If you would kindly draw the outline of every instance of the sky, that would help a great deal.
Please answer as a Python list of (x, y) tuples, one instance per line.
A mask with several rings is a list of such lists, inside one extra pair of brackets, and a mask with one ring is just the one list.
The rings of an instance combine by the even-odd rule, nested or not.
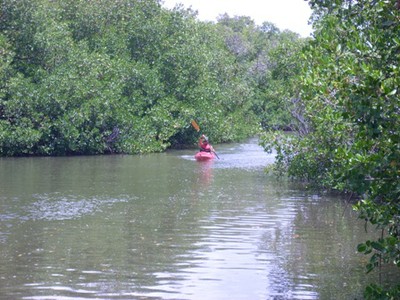
[(183, 4), (185, 8), (191, 8), (198, 11), (198, 19), (204, 21), (215, 21), (219, 15), (226, 13), (231, 17), (236, 16), (247, 16), (254, 20), (257, 25), (261, 25), (265, 21), (273, 23), (282, 31), (288, 29), (299, 34), (303, 37), (309, 37), (312, 30), (310, 25), (308, 25), (308, 20), (311, 15), (311, 10), (307, 2), (303, 0), (163, 0), (163, 6), (171, 10), (175, 5), (179, 3)]

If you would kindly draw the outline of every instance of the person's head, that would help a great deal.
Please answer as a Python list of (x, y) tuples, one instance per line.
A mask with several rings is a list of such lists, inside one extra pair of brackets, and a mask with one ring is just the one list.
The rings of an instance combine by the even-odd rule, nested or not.
[(203, 142), (204, 144), (208, 144), (208, 137), (207, 136), (203, 136)]

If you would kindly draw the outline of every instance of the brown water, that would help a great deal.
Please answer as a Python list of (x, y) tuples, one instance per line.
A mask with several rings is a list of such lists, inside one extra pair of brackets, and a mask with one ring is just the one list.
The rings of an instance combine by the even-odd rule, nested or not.
[(263, 152), (253, 139), (243, 143), (217, 146), (220, 159), (210, 163), (200, 163), (193, 160), (193, 151), (171, 151), (166, 153), (142, 156), (103, 156), (47, 158), (0, 158), (0, 299), (7, 299), (292, 299), (353, 299), (360, 296), (366, 283), (376, 279), (376, 275), (364, 275), (365, 257), (356, 253), (356, 245), (368, 238), (363, 225), (343, 199), (307, 191), (286, 181), (280, 181), (264, 173), (263, 168), (273, 161), (273, 156)]

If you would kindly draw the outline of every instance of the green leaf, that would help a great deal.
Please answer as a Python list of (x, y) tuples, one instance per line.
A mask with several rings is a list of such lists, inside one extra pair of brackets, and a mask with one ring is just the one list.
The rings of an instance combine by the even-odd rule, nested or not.
[(384, 251), (385, 249), (384, 244), (383, 246), (380, 242), (372, 241), (371, 244), (372, 248), (379, 251)]
[(357, 249), (358, 252), (364, 252), (368, 249), (367, 248), (366, 244), (362, 243), (363, 244), (358, 244)]

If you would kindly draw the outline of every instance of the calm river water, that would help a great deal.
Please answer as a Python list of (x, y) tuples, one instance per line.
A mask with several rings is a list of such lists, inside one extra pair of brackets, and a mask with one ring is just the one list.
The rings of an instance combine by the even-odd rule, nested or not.
[(376, 279), (374, 274), (364, 275), (365, 256), (356, 253), (356, 245), (368, 238), (363, 224), (343, 199), (307, 191), (289, 182), (278, 180), (264, 173), (264, 167), (273, 162), (274, 157), (265, 153), (257, 144), (257, 140), (252, 139), (245, 143), (216, 145), (220, 159), (210, 163), (198, 163), (193, 158), (194, 151), (188, 150), (141, 156), (124, 155), (44, 158), (0, 158), (0, 299), (7, 299), (228, 299), (359, 299), (365, 284)]

